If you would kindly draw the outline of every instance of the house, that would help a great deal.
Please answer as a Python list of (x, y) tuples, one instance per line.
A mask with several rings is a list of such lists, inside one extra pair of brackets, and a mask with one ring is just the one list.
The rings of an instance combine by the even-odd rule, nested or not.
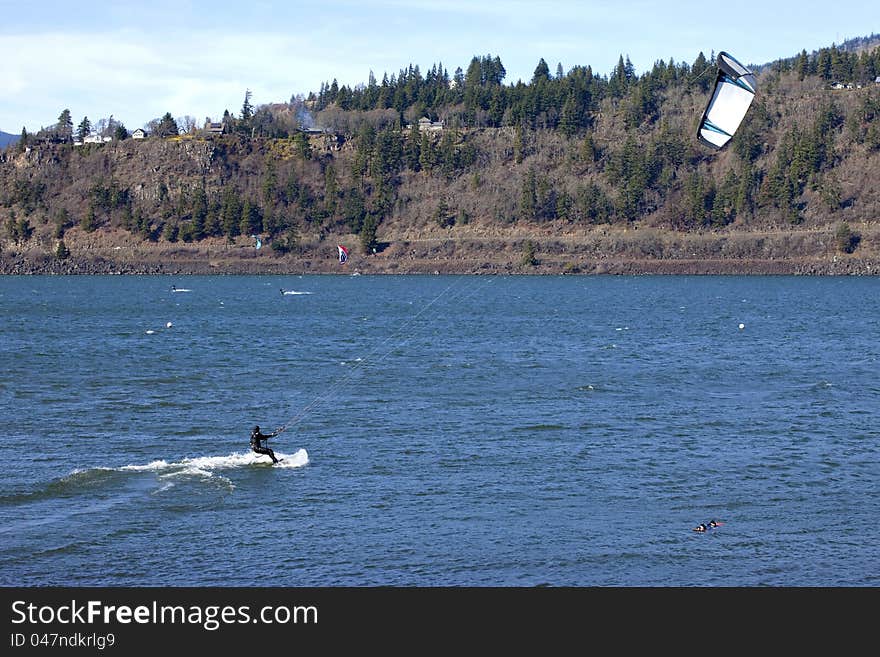
[(88, 143), (103, 144), (112, 141), (112, 137), (107, 136), (95, 135), (89, 135), (84, 138), (83, 142)]
[(421, 117), (418, 122), (418, 127), (420, 132), (431, 131), (443, 131), (443, 121), (433, 122), (427, 117)]
[(144, 139), (147, 135), (146, 131), (141, 128), (137, 128), (139, 129), (134, 130), (131, 135), (132, 139)]
[(223, 134), (223, 122), (216, 122), (206, 121), (204, 129), (208, 134)]

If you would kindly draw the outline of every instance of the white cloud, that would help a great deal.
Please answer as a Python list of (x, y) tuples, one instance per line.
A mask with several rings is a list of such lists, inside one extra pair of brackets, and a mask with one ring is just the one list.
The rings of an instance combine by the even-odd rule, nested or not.
[(4, 79), (5, 97), (0, 112), (0, 127), (25, 123), (30, 130), (54, 123), (63, 108), (68, 107), (75, 117), (86, 115), (93, 121), (112, 114), (131, 128), (163, 114), (219, 117), (225, 108), (237, 113), (248, 87), (252, 90), (254, 104), (287, 100), (292, 93), (316, 90), (320, 80), (330, 77), (333, 64), (331, 44), (306, 43), (300, 37), (269, 33), (227, 34), (212, 32), (167, 33), (162, 36), (127, 30), (104, 33), (74, 34), (52, 33), (24, 36), (0, 36), (0, 51), (16, 55), (0, 59), (0, 79)]

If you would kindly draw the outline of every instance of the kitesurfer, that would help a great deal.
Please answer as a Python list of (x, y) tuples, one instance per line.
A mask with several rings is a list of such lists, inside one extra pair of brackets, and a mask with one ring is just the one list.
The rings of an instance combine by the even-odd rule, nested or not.
[(272, 449), (267, 446), (262, 445), (262, 441), (266, 441), (270, 438), (274, 437), (278, 434), (278, 430), (267, 435), (261, 433), (259, 425), (256, 425), (254, 428), (250, 437), (250, 444), (253, 451), (259, 454), (269, 455), (271, 458), (274, 464), (279, 462)]

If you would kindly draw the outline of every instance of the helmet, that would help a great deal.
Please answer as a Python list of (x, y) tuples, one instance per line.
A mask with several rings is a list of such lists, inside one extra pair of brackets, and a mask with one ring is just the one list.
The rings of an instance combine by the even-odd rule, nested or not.
[(255, 427), (254, 425), (253, 433), (258, 433), (260, 432), (260, 428), (257, 424)]

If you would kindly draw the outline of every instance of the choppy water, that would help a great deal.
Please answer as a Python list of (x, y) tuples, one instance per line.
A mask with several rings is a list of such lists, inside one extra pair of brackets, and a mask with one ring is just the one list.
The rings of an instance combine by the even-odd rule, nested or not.
[[(258, 276), (252, 277), (0, 277), (0, 473), (0, 585), (362, 585), (875, 586), (880, 584), (880, 280), (868, 278), (626, 277)], [(251, 425), (270, 429), (289, 421), (295, 425), (271, 443), (286, 460), (278, 468), (247, 450)], [(713, 517), (725, 523), (704, 535), (691, 529)]]

